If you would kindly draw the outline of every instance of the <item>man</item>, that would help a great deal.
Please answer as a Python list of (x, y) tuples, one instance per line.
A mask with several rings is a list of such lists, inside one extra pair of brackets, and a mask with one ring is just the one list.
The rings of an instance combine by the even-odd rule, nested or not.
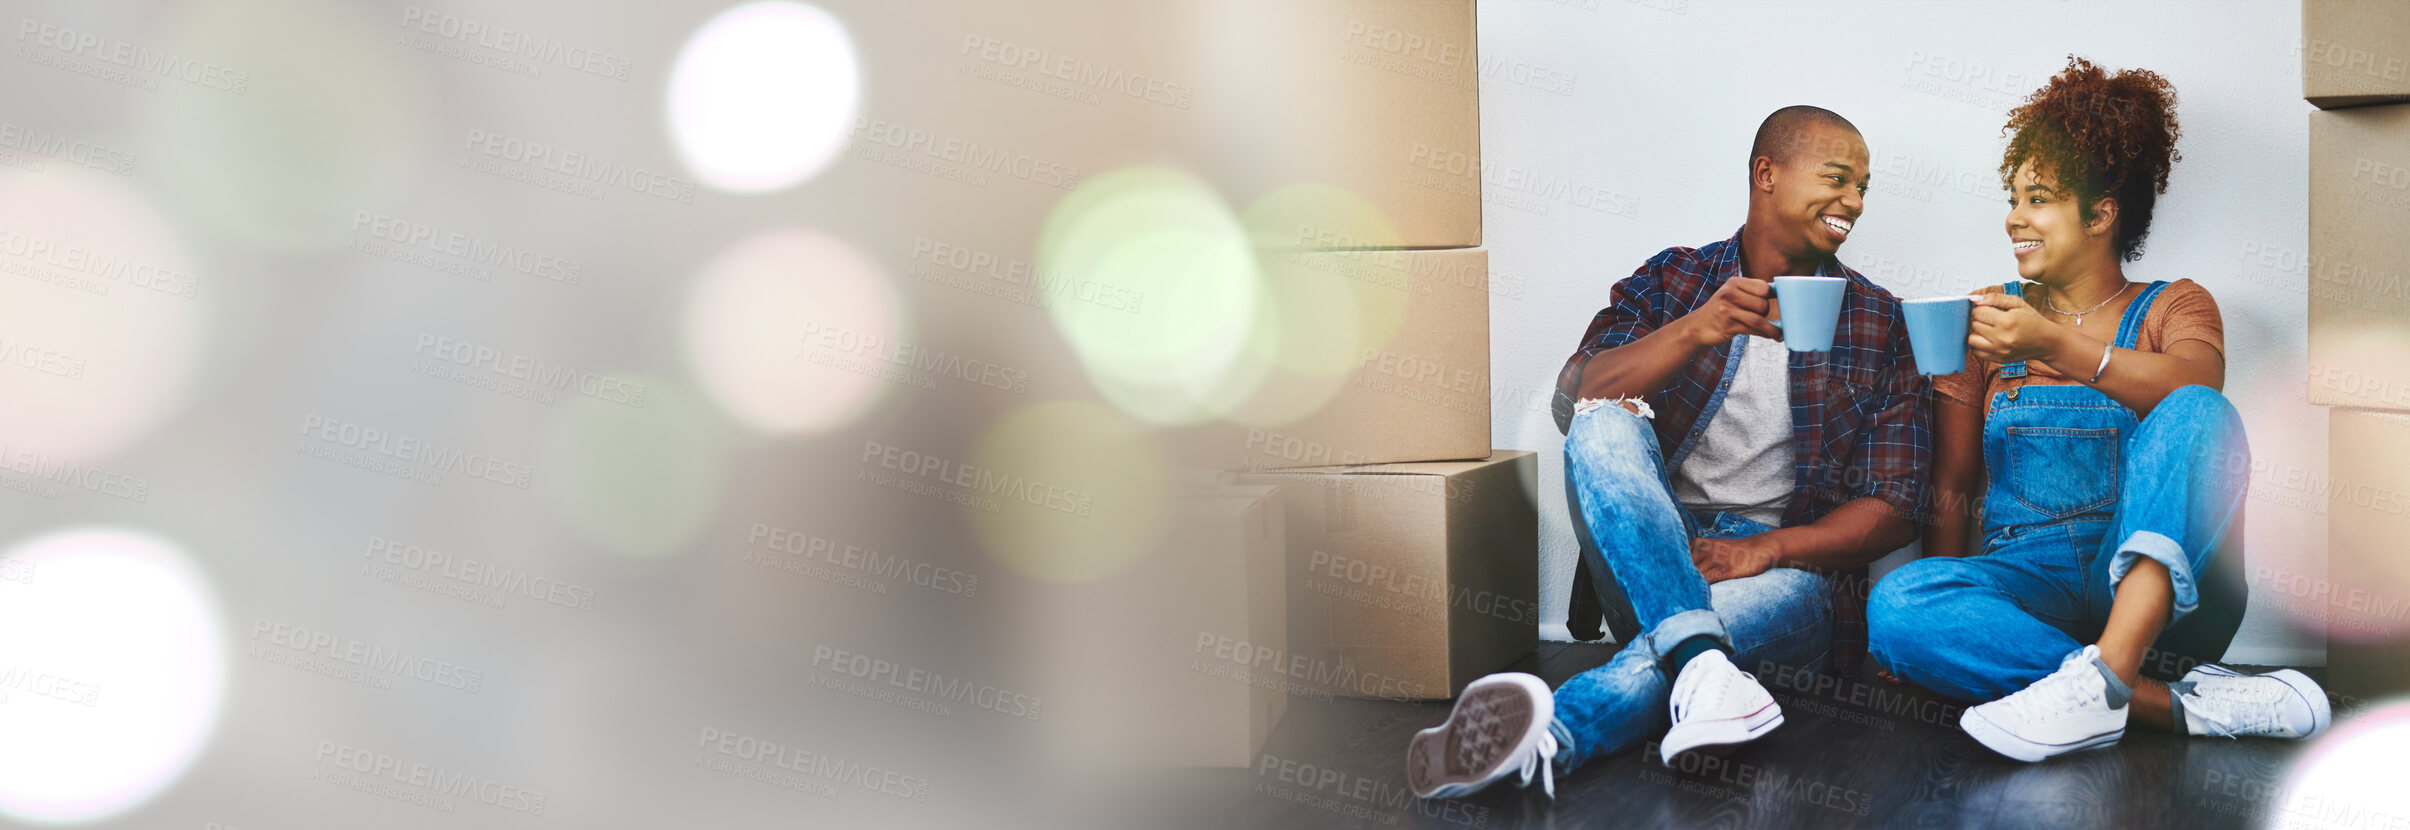
[[(1916, 537), (1930, 450), (1928, 384), (1916, 373), (1896, 298), (1834, 259), (1863, 210), (1869, 153), (1856, 127), (1830, 110), (1793, 105), (1763, 121), (1750, 148), (1748, 218), (1734, 237), (1696, 249), (1669, 247), (1618, 284), (1560, 375), (1556, 415), (1567, 434), (1565, 462), (1596, 549), (1583, 552), (1591, 571), (1611, 575), (1632, 603), (1643, 629), (1607, 664), (1578, 676), (1553, 693), (1536, 676), (1494, 674), (1469, 684), (1445, 724), (1420, 732), (1409, 747), (1408, 777), (1419, 796), (1452, 798), (1515, 773), (1553, 792), (1553, 778), (1592, 758), (1629, 748), (1662, 731), (1660, 757), (1754, 740), (1782, 724), (1780, 708), (1743, 666), (1767, 662), (1820, 671), (1829, 659), (1854, 669), (1864, 650), (1862, 567)], [(1789, 352), (1769, 279), (1783, 274), (1846, 277), (1845, 296), (1831, 352)]]

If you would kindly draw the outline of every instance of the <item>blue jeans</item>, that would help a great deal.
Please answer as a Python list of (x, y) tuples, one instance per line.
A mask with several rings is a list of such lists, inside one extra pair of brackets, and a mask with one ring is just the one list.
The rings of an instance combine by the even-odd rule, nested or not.
[(1691, 560), (1690, 538), (1742, 538), (1769, 530), (1766, 525), (1728, 513), (1694, 514), (1683, 509), (1670, 491), (1657, 438), (1648, 421), (1612, 403), (1573, 416), (1566, 443), (1566, 461), (1595, 545), (1592, 573), (1611, 574), (1629, 597), (1644, 630), (1604, 665), (1573, 677), (1555, 692), (1555, 717), (1569, 737), (1555, 759), (1560, 775), (1588, 760), (1637, 746), (1670, 727), (1667, 655), (1679, 642), (1696, 635), (1708, 635), (1734, 650), (1734, 663), (1746, 669), (1768, 661), (1819, 672), (1831, 645), (1830, 589), (1824, 577), (1802, 570), (1777, 568), (1757, 576), (1708, 584)]
[[(1880, 581), (1869, 600), (1870, 653), (1896, 676), (1946, 695), (1973, 701), (1995, 701), (2057, 670), (2063, 657), (2099, 637), (2119, 584), (2137, 560), (2147, 557), (2166, 565), (2175, 592), (2171, 624), (2156, 643), (2158, 651), (2220, 658), (2243, 610), (2239, 601), (2203, 604), (2203, 580), (2240, 509), (2248, 474), (2248, 451), (2239, 417), (2225, 397), (2205, 387), (2188, 386), (2171, 393), (2134, 427), (2122, 429), (2115, 454), (2103, 460), (2109, 471), (2080, 464), (2017, 464), (2019, 432), (2002, 430), (2006, 468), (1993, 470), (1991, 488), (2011, 497), (1987, 499), (1984, 555), (1960, 559), (1932, 557), (1903, 565)], [(2036, 506), (2105, 504), (2060, 518), (2022, 512), (2015, 499)], [(2036, 426), (2027, 433), (2061, 441), (2084, 426)], [(2062, 403), (2045, 400), (2056, 424), (2082, 415)], [(2057, 388), (2028, 389), (2027, 399)], [(1999, 520), (1995, 513), (2031, 521)]]

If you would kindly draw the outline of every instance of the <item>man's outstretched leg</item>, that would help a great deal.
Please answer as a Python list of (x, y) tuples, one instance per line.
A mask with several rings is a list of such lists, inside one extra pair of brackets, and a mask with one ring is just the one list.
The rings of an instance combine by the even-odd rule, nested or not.
[(1566, 461), (1586, 524), (1597, 544), (1585, 552), (1594, 574), (1611, 574), (1629, 598), (1646, 636), (1634, 640), (1671, 684), (1671, 722), (1659, 749), (1667, 760), (1686, 751), (1732, 745), (1756, 739), (1782, 725), (1781, 709), (1753, 676), (1734, 665), (1734, 638), (1691, 554), (1692, 523), (1667, 484), (1663, 456), (1643, 405), (1606, 402), (1575, 415), (1566, 440)]
[[(1415, 792), (1427, 797), (1464, 795), (1511, 776), (1526, 786), (1537, 777), (1553, 795), (1552, 780), (1595, 758), (1636, 747), (1667, 730), (1673, 711), (1668, 695), (1681, 685), (1662, 669), (1649, 635), (1643, 633), (1606, 664), (1580, 674), (1552, 693), (1537, 677), (1516, 673), (1492, 675), (1468, 687), (1445, 724), (1419, 733), (1409, 748), (1408, 779)], [(1758, 576), (1715, 583), (1710, 591), (1713, 610), (1732, 623), (1731, 632), (1742, 665), (1774, 664), (1808, 672), (1820, 671), (1830, 646), (1831, 616), (1829, 586), (1822, 578), (1804, 571), (1778, 567)], [(1711, 651), (1697, 657), (1739, 674), (1721, 652)], [(1705, 665), (1694, 664), (1684, 677), (1711, 677)], [(1749, 687), (1765, 694), (1751, 677)]]

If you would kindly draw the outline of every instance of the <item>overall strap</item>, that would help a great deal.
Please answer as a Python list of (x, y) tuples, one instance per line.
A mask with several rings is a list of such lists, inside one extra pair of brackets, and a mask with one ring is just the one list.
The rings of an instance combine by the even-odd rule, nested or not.
[(2167, 286), (2169, 282), (2161, 280), (2150, 283), (2142, 293), (2130, 304), (2123, 314), (2118, 332), (2113, 343), (2116, 348), (2133, 349), (2138, 341), (2139, 330), (2157, 294)]
[[(1999, 377), (2003, 379), (2020, 378), (2026, 376), (2027, 370), (2025, 361), (2018, 361), (2013, 363), (2006, 364), (2001, 367)], [(2022, 281), (2010, 281), (2005, 286), (2005, 291), (2009, 296), (2022, 297)]]

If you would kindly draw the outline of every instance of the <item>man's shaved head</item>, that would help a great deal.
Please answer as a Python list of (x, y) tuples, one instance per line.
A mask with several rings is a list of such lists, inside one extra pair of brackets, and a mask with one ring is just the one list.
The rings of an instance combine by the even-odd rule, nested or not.
[(1769, 157), (1777, 164), (1787, 163), (1805, 140), (1811, 137), (1810, 126), (1819, 124), (1835, 126), (1857, 135), (1859, 131), (1850, 121), (1831, 111), (1810, 105), (1795, 105), (1776, 110), (1766, 118), (1756, 132), (1749, 161), (1752, 167), (1758, 157)]
[(1829, 110), (1803, 105), (1781, 108), (1766, 118), (1756, 133), (1749, 164), (1750, 214), (1745, 226), (1748, 242), (1760, 247), (1761, 266), (1812, 269), (1835, 254), (1858, 220), (1871, 179), (1869, 150), (1862, 134), (1851, 123)]

